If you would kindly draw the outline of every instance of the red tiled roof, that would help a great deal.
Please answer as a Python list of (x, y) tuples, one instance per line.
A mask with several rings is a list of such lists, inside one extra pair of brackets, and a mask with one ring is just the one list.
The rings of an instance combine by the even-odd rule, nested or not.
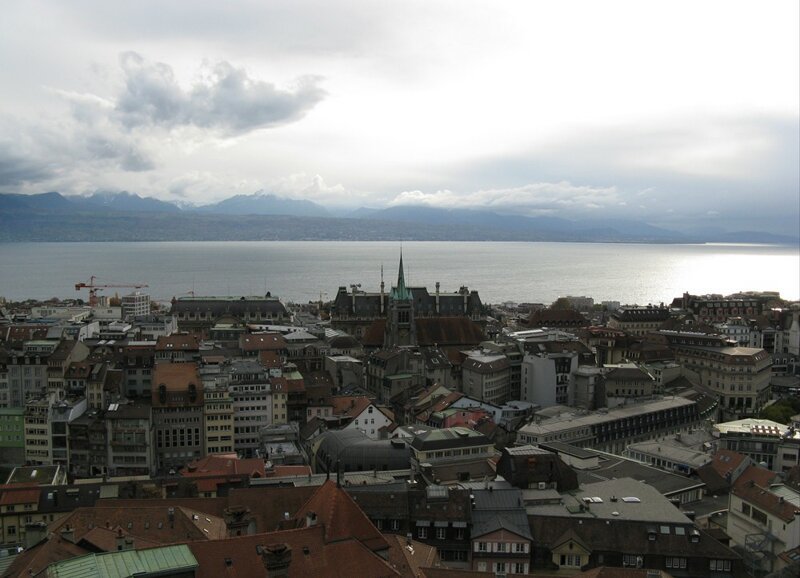
[(5, 571), (4, 576), (26, 577), (39, 574), (48, 566), (53, 563), (87, 554), (91, 551), (63, 539), (56, 533), (51, 533), (46, 539), (22, 552)]
[(3, 492), (2, 497), (0, 497), (0, 506), (24, 504), (29, 503), (39, 503), (40, 491), (39, 489), (30, 489), (18, 490), (14, 490), (7, 490)]
[[(173, 506), (168, 502), (161, 506), (152, 506), (138, 505), (134, 507), (100, 506), (89, 508), (79, 508), (57, 522), (53, 532), (58, 532), (68, 524), (74, 531), (75, 538), (79, 539), (95, 527), (114, 528), (118, 526), (125, 528), (132, 534), (160, 544), (165, 544), (191, 540), (213, 540), (225, 537), (227, 532), (223, 519), (205, 513), (201, 514), (202, 510), (188, 509), (181, 506)], [(173, 508), (174, 516), (170, 520), (170, 508)], [(146, 504), (147, 500), (140, 503)]]
[(755, 506), (771, 513), (787, 522), (794, 520), (794, 514), (797, 507), (790, 502), (786, 501), (769, 490), (770, 484), (776, 477), (776, 473), (757, 466), (749, 466), (736, 482), (731, 492), (735, 495)]
[(210, 542), (188, 544), (199, 564), (195, 578), (265, 578), (267, 574), (262, 558), (257, 549), (260, 546), (275, 545), (279, 544), (288, 546), (291, 550), (291, 560), (288, 570), (289, 578), (303, 578), (311, 576), (318, 578), (352, 578), (358, 576), (385, 578), (400, 576), (398, 572), (358, 541), (349, 537), (337, 542), (331, 543), (325, 539), (323, 526), (318, 526), (238, 537)]
[(333, 409), (333, 415), (340, 416), (346, 416), (354, 418), (359, 415), (369, 407), (372, 403), (368, 397), (364, 396), (335, 396), (330, 398)]
[(294, 519), (299, 524), (304, 524), (306, 515), (310, 513), (316, 514), (318, 524), (324, 526), (326, 543), (352, 537), (362, 542), (373, 551), (384, 550), (389, 547), (385, 537), (381, 534), (355, 502), (342, 488), (338, 488), (333, 481), (329, 480), (318, 488), (296, 514)]
[(419, 576), (421, 567), (434, 566), (438, 561), (438, 552), (436, 548), (413, 540), (409, 542), (407, 538), (399, 535), (392, 535), (387, 536), (390, 546), (388, 557), (388, 561), (390, 565), (404, 576)]
[(282, 363), (281, 359), (279, 355), (273, 351), (266, 351), (262, 350), (259, 354), (259, 361), (262, 366), (268, 369), (278, 369), (282, 367)]
[(111, 529), (103, 527), (95, 527), (81, 537), (79, 542), (89, 544), (102, 551), (113, 551), (117, 550), (117, 538), (120, 536), (133, 538), (135, 549), (147, 548), (159, 546), (160, 544), (140, 537), (134, 536), (118, 525), (116, 528)]
[(286, 341), (280, 333), (258, 333), (256, 334), (249, 334), (241, 335), (239, 339), (239, 345), (242, 350), (246, 352), (265, 351), (278, 351), (286, 349), (287, 346)]
[(768, 487), (777, 476), (775, 472), (759, 466), (752, 465), (747, 468), (744, 471), (736, 481), (735, 487), (739, 487), (752, 482), (761, 487)]
[(199, 477), (219, 474), (223, 476), (241, 474), (245, 474), (252, 478), (255, 475), (262, 477), (265, 475), (265, 465), (263, 460), (259, 458), (244, 459), (240, 459), (234, 454), (212, 454), (194, 461), (181, 470), (180, 475), (187, 477)]
[(211, 478), (200, 478), (194, 479), (194, 483), (199, 493), (216, 492), (220, 484), (223, 484), (227, 481), (226, 478), (215, 477)]
[(293, 393), (305, 392), (305, 381), (302, 379), (287, 379), (286, 381), (287, 387), (286, 391)]
[(162, 336), (158, 337), (155, 349), (157, 351), (186, 351), (199, 350), (200, 345), (197, 336), (193, 334), (174, 334), (167, 336)]
[(456, 346), (477, 345), (487, 339), (479, 325), (467, 317), (458, 317), (435, 317), (415, 319), (418, 345), (423, 346)]
[(724, 449), (719, 449), (714, 455), (710, 465), (713, 470), (723, 478), (730, 473), (737, 469), (746, 458), (746, 456), (735, 451)]
[(271, 471), (267, 472), (267, 477), (299, 476), (305, 476), (313, 473), (309, 465), (276, 465)]
[(450, 407), (450, 406), (465, 395), (461, 392), (451, 392), (451, 393), (440, 399), (426, 410), (420, 413), (416, 416), (419, 421), (426, 422), (430, 415), (436, 412), (442, 411)]

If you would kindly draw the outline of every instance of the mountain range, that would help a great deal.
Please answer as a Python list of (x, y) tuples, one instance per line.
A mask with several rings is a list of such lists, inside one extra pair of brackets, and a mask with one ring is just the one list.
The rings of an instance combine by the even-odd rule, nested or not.
[(124, 192), (100, 192), (85, 196), (68, 196), (55, 192), (29, 195), (0, 193), (0, 241), (51, 241), (286, 240), (442, 240), (475, 241), (555, 241), (667, 243), (726, 242), (765, 243), (797, 245), (799, 239), (759, 231), (737, 232), (713, 232), (706, 235), (688, 235), (635, 220), (617, 219), (592, 219), (572, 220), (555, 217), (532, 217), (502, 214), (484, 209), (447, 209), (424, 206), (396, 206), (380, 209), (361, 208), (341, 217), (313, 201), (285, 198), (261, 191), (250, 195), (237, 195), (210, 205), (177, 204)]

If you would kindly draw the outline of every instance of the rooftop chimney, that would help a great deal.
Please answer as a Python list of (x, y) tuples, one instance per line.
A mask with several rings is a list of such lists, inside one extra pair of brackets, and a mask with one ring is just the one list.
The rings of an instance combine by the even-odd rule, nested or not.
[(61, 531), (61, 538), (66, 541), (74, 543), (74, 529), (70, 527), (68, 523)]
[(288, 544), (282, 543), (256, 547), (261, 556), (268, 578), (287, 578), (289, 574), (289, 568), (291, 561), (291, 548)]

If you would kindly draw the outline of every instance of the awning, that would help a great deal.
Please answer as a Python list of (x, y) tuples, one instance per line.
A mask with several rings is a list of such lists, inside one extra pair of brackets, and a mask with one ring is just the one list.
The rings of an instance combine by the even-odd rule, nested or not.
[(421, 520), (417, 520), (416, 525), (418, 527), (427, 527), (431, 525), (431, 522), (429, 521)]
[(454, 521), (451, 525), (455, 528), (465, 528), (467, 527), (467, 523), (463, 521)]
[(445, 528), (449, 526), (449, 523), (446, 521), (435, 521), (434, 523), (434, 527), (443, 527)]

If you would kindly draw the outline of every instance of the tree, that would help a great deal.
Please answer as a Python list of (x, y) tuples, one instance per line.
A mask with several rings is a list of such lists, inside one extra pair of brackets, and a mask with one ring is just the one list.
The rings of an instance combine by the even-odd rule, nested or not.
[(788, 424), (792, 416), (800, 412), (800, 400), (795, 398), (784, 398), (765, 408), (759, 414), (759, 418), (769, 420), (784, 424)]
[(550, 309), (555, 310), (570, 310), (574, 308), (571, 302), (565, 297), (560, 297), (550, 305)]

